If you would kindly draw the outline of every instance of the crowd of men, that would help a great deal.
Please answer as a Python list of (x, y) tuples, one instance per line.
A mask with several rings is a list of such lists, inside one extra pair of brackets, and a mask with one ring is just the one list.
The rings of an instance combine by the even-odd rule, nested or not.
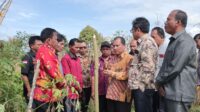
[[(135, 109), (135, 112), (188, 112), (195, 98), (195, 88), (198, 83), (197, 73), (200, 73), (198, 55), (196, 48), (200, 49), (200, 34), (197, 34), (193, 39), (185, 30), (187, 23), (187, 14), (181, 10), (173, 10), (169, 14), (165, 23), (165, 31), (159, 27), (155, 27), (150, 31), (150, 23), (145, 17), (138, 17), (133, 20), (131, 31), (133, 38), (130, 42), (130, 52), (127, 51), (126, 46), (126, 42), (124, 38), (119, 36), (115, 37), (111, 42), (106, 41), (102, 42), (100, 47), (101, 55), (99, 58), (99, 63), (98, 74), (99, 82), (98, 86), (99, 92), (99, 112), (131, 112), (131, 109)], [(87, 44), (84, 40), (80, 40), (76, 38), (71, 39), (68, 44), (69, 51), (60, 59), (58, 54), (65, 49), (66, 40), (64, 36), (54, 29), (50, 28), (45, 28), (42, 31), (40, 36), (32, 36), (29, 40), (30, 52), (26, 54), (22, 60), (24, 64), (21, 71), (24, 84), (24, 95), (28, 103), (29, 100), (36, 60), (40, 60), (39, 74), (36, 80), (36, 87), (34, 90), (33, 103), (32, 108), (37, 112), (47, 112), (52, 102), (55, 106), (58, 100), (54, 95), (54, 88), (59, 89), (65, 89), (69, 91), (66, 97), (62, 99), (64, 108), (63, 112), (87, 112), (90, 99), (94, 99), (94, 61), (90, 54), (88, 54), (88, 48)], [(73, 75), (79, 86), (71, 84), (78, 93), (74, 93), (67, 84), (64, 77), (69, 74)], [(165, 32), (171, 35), (169, 43), (166, 50), (165, 55), (159, 55), (159, 50), (163, 45), (165, 38)], [(74, 105), (77, 101), (81, 101), (81, 109), (77, 110), (76, 105)], [(53, 79), (55, 83), (55, 88), (50, 84)], [(135, 108), (131, 108), (133, 104)], [(164, 59), (162, 64), (162, 58)]]

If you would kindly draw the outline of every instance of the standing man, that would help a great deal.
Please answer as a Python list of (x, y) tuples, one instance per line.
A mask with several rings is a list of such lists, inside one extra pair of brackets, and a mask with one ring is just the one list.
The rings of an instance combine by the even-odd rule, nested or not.
[[(151, 36), (155, 41), (159, 48), (158, 53), (159, 57), (158, 55), (157, 68), (154, 78), (154, 79), (156, 78), (159, 71), (161, 67), (164, 57), (164, 52), (166, 51), (163, 51), (163, 46), (164, 48), (163, 44), (165, 39), (165, 35), (164, 30), (160, 27), (154, 27), (151, 32)], [(163, 96), (160, 97), (159, 93), (155, 88), (155, 93), (153, 95), (153, 112), (164, 112), (164, 107)]]
[(195, 98), (195, 88), (197, 80), (196, 65), (196, 49), (194, 40), (192, 38), (185, 30), (187, 23), (187, 15), (184, 11), (180, 10), (174, 10), (168, 15), (167, 20), (165, 23), (165, 31), (170, 34), (172, 35), (172, 36), (168, 45), (163, 63), (159, 73), (156, 79), (156, 84), (159, 89), (160, 93), (165, 97), (165, 102), (166, 112), (188, 112), (191, 105)]
[(74, 38), (69, 41), (69, 52), (63, 57), (61, 61), (63, 69), (64, 75), (72, 74), (72, 75), (78, 83), (81, 86), (79, 87), (75, 85), (74, 84), (74, 88), (79, 92), (79, 94), (72, 92), (74, 91), (69, 90), (69, 91), (66, 102), (67, 102), (67, 107), (65, 107), (66, 111), (69, 112), (77, 112), (75, 105), (74, 107), (75, 102), (79, 101), (80, 96), (78, 95), (82, 92), (83, 82), (82, 75), (82, 71), (80, 59), (77, 55), (79, 52), (79, 40), (76, 38)]
[(90, 75), (91, 58), (88, 53), (88, 49), (87, 45), (85, 41), (79, 41), (80, 45), (79, 46), (79, 51), (80, 55), (79, 56), (81, 63), (82, 70), (83, 84), (82, 99), (81, 97), (82, 112), (87, 112), (88, 106), (90, 100), (91, 94), (91, 73)]
[(134, 39), (136, 39), (138, 44), (138, 50), (139, 54), (134, 59), (130, 65), (129, 72), (129, 77), (128, 82), (129, 80), (129, 86), (132, 91), (132, 96), (134, 100), (134, 103), (136, 112), (153, 112), (152, 106), (152, 102), (153, 94), (155, 90), (154, 80), (154, 76), (156, 71), (156, 66), (158, 53), (158, 49), (157, 45), (153, 39), (148, 35), (150, 26), (149, 22), (146, 18), (140, 17), (139, 17), (132, 21), (132, 29), (131, 31), (133, 35)]
[(108, 99), (107, 102), (107, 106), (108, 112), (130, 112), (131, 110), (131, 94), (127, 84), (128, 82), (128, 66), (133, 57), (127, 52), (125, 50), (125, 39), (122, 37), (115, 37), (113, 43), (112, 42), (113, 50), (114, 54), (112, 58), (106, 62), (107, 64), (104, 68), (103, 73), (108, 76), (109, 79), (106, 97)]
[(21, 69), (22, 79), (24, 83), (23, 88), (23, 94), (25, 98), (27, 103), (29, 102), (29, 100), (31, 89), (32, 84), (34, 75), (34, 63), (36, 62), (35, 57), (35, 55), (37, 51), (42, 44), (42, 42), (39, 36), (31, 36), (29, 39), (28, 45), (29, 43), (30, 50), (22, 59), (22, 63), (24, 64)]
[[(101, 43), (101, 48), (100, 50), (102, 55), (99, 57), (99, 61), (98, 76), (99, 74), (98, 78), (99, 82), (98, 81), (99, 102), (99, 112), (108, 112), (107, 109), (107, 102), (106, 95), (107, 89), (108, 77), (104, 74), (103, 73), (103, 69), (104, 71), (105, 63), (111, 58), (110, 54), (111, 56), (111, 46), (109, 42), (105, 41)], [(91, 68), (92, 80), (92, 98), (94, 98), (94, 63), (93, 63)]]
[[(59, 65), (59, 61), (55, 53), (55, 50), (58, 45), (57, 36), (57, 32), (55, 29), (49, 28), (45, 28), (41, 33), (41, 40), (42, 40), (44, 44), (39, 48), (37, 53), (36, 56), (36, 60), (40, 60), (39, 74), (36, 80), (36, 86), (34, 90), (34, 102), (33, 109), (36, 109), (36, 112), (46, 112), (48, 108), (50, 105), (48, 104), (56, 102), (61, 99), (59, 98), (61, 97), (54, 95), (55, 91), (62, 91), (60, 90), (64, 88), (66, 82), (62, 73)], [(53, 84), (54, 82), (55, 84), (55, 85)]]

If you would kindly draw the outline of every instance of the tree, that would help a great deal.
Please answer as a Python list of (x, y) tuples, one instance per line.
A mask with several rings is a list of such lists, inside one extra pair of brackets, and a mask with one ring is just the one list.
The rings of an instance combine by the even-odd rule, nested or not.
[(93, 36), (95, 33), (96, 36), (98, 45), (100, 45), (101, 42), (105, 40), (104, 39), (103, 36), (99, 33), (92, 27), (88, 25), (89, 26), (87, 26), (80, 32), (79, 39), (86, 41), (87, 44), (92, 45), (93, 40)]

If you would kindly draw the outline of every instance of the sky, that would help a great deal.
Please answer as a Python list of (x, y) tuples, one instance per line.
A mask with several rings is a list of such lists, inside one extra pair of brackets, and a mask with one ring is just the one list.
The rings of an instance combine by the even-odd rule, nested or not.
[[(94, 28), (105, 37), (111, 36), (117, 31), (121, 30), (130, 35), (131, 23), (135, 18), (141, 16), (147, 18), (150, 22), (151, 28), (158, 26), (163, 27), (166, 19), (171, 10), (180, 9), (185, 11), (188, 15), (188, 24), (187, 31), (192, 33), (192, 36), (200, 31), (200, 7), (199, 9), (200, 0), (12, 0), (12, 3), (0, 28), (0, 40), (6, 40), (11, 37), (12, 37), (19, 31), (24, 31), (30, 34), (40, 35), (40, 33), (44, 28), (49, 27), (56, 29), (59, 32), (63, 34), (69, 39), (78, 37), (81, 30), (88, 25), (92, 26)], [(0, 0), (1, 4), (4, 0)]]

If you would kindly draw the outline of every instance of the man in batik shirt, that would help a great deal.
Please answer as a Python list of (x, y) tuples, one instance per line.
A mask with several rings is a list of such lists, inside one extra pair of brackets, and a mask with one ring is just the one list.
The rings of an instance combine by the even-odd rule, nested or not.
[(80, 54), (79, 56), (81, 64), (82, 70), (83, 86), (83, 88), (81, 100), (82, 100), (81, 103), (81, 108), (82, 112), (87, 112), (88, 106), (90, 100), (91, 94), (91, 80), (90, 75), (91, 77), (90, 73), (91, 59), (91, 57), (89, 55), (87, 46), (85, 41), (81, 40), (79, 42), (79, 54)]
[(134, 39), (136, 39), (138, 44), (138, 48), (137, 49), (139, 53), (134, 59), (130, 65), (129, 72), (129, 77), (128, 82), (129, 86), (132, 91), (132, 96), (134, 100), (134, 103), (136, 112), (153, 112), (152, 107), (152, 99), (155, 87), (154, 80), (154, 76), (156, 71), (156, 67), (158, 52), (158, 47), (156, 43), (148, 34), (150, 25), (147, 19), (142, 17), (137, 17), (132, 23), (132, 29), (131, 31), (133, 34)]
[(114, 53), (112, 58), (105, 63), (106, 64), (104, 68), (103, 73), (108, 76), (108, 85), (106, 97), (108, 99), (107, 102), (107, 106), (108, 112), (130, 112), (131, 110), (131, 94), (127, 84), (128, 82), (128, 66), (131, 61), (133, 57), (127, 52), (125, 50), (125, 39), (122, 37), (116, 37), (113, 42), (112, 44), (112, 48)]

